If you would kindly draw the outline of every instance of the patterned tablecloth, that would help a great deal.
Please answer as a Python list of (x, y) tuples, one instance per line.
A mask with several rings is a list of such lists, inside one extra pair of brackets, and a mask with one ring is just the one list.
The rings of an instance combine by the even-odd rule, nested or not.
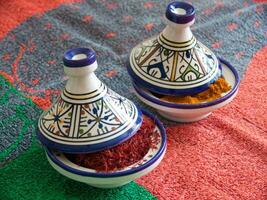
[(196, 22), (192, 28), (195, 36), (214, 51), (216, 55), (225, 59), (235, 66), (242, 78), (239, 94), (231, 104), (213, 113), (210, 117), (197, 123), (185, 124), (173, 124), (162, 119), (167, 128), (168, 140), (168, 149), (165, 157), (159, 167), (149, 174), (123, 187), (110, 190), (100, 190), (68, 179), (55, 172), (49, 165), (42, 150), (35, 140), (36, 122), (42, 110), (49, 107), (64, 85), (66, 78), (63, 73), (62, 54), (67, 49), (79, 46), (93, 48), (97, 53), (99, 67), (96, 72), (99, 78), (117, 92), (126, 96), (146, 108), (133, 94), (130, 80), (125, 65), (131, 48), (144, 39), (159, 33), (165, 27), (164, 14), (168, 1), (121, 1), (97, 0), (93, 1), (77, 0), (35, 0), (31, 1), (21, 0), (0, 1), (0, 170), (0, 200), (17, 199), (174, 199), (267, 199), (267, 181), (266, 177), (267, 165), (267, 67), (267, 1), (263, 0), (200, 0), (190, 1), (197, 10)]

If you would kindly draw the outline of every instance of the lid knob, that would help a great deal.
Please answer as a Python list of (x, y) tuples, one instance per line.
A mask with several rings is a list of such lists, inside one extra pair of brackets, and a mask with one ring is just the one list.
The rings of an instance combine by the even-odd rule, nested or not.
[(75, 48), (67, 50), (64, 55), (63, 60), (65, 66), (70, 68), (83, 67), (93, 64), (96, 60), (96, 55), (94, 50), (87, 48)]
[(170, 2), (172, 3), (168, 4), (166, 11), (166, 18), (171, 21), (178, 24), (186, 24), (193, 21), (195, 18), (195, 11), (194, 7), (190, 4), (189, 3), (174, 1), (176, 2)]
[(64, 70), (65, 73), (69, 78), (66, 85), (66, 89), (70, 92), (77, 94), (80, 93), (88, 93), (98, 89), (101, 85), (101, 81), (98, 79), (94, 73), (98, 66), (97, 64), (96, 55), (95, 51), (89, 48), (74, 48), (66, 51), (63, 56)]

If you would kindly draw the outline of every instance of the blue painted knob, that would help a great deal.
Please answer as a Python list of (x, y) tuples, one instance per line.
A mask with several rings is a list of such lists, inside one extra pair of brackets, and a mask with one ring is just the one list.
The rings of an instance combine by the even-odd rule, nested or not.
[(166, 11), (166, 18), (171, 21), (178, 24), (186, 24), (194, 20), (195, 16), (195, 11), (194, 7), (190, 4), (189, 3), (174, 1), (176, 2), (170, 2), (172, 3), (168, 4)]
[(87, 48), (72, 48), (74, 49), (69, 49), (69, 50), (65, 52), (63, 59), (64, 65), (67, 67), (73, 68), (78, 67), (84, 67), (90, 65), (96, 61), (96, 56), (95, 52), (91, 49)]

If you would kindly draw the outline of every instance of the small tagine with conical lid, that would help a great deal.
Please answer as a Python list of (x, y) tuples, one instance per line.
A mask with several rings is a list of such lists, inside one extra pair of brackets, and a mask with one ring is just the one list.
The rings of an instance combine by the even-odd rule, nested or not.
[(190, 95), (198, 93), (208, 88), (208, 86), (221, 76), (221, 71), (218, 60), (213, 52), (195, 38), (190, 29), (190, 26), (195, 22), (195, 10), (193, 6), (184, 2), (172, 2), (167, 7), (166, 12), (167, 26), (159, 35), (146, 40), (135, 47), (131, 52), (127, 69), (137, 87), (142, 87), (156, 93), (167, 95)]
[(98, 151), (112, 147), (128, 139), (135, 134), (140, 127), (142, 122), (142, 114), (139, 108), (129, 100), (121, 96), (110, 89), (97, 78), (94, 72), (97, 68), (96, 54), (93, 50), (85, 48), (76, 48), (66, 52), (63, 59), (64, 63), (64, 71), (69, 78), (65, 88), (56, 102), (52, 105), (50, 109), (43, 113), (40, 118), (38, 124), (38, 138), (46, 147), (68, 153), (86, 153)]

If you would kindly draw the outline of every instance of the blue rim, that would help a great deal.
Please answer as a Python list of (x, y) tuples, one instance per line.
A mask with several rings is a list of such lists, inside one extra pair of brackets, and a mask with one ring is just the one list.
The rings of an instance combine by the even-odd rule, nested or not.
[(95, 173), (82, 171), (74, 168), (70, 167), (59, 160), (58, 160), (54, 154), (51, 150), (47, 148), (45, 149), (47, 154), (52, 161), (57, 165), (67, 171), (75, 174), (84, 176), (93, 177), (100, 177), (104, 178), (111, 177), (116, 177), (129, 175), (141, 171), (150, 166), (158, 160), (163, 153), (166, 148), (167, 138), (165, 129), (163, 125), (155, 115), (151, 114), (148, 112), (142, 109), (142, 113), (155, 121), (155, 123), (158, 127), (159, 128), (162, 139), (162, 143), (159, 150), (155, 156), (145, 164), (133, 169), (130, 169), (122, 172), (104, 173)]
[[(70, 67), (73, 68), (78, 67), (82, 67), (87, 66), (95, 62), (96, 60), (96, 55), (94, 51), (94, 50), (87, 48), (73, 48), (68, 50), (64, 53), (63, 62), (66, 67)], [(73, 57), (79, 54), (85, 54), (87, 57), (83, 59), (77, 60), (72, 60)]]
[(211, 83), (214, 83), (221, 75), (221, 66), (219, 62), (219, 69), (218, 73), (214, 76), (214, 78), (210, 80), (210, 81), (198, 87), (186, 89), (169, 89), (156, 86), (146, 81), (145, 81), (137, 75), (136, 74), (133, 70), (130, 63), (130, 59), (129, 57), (126, 67), (128, 72), (131, 78), (138, 87), (142, 87), (147, 89), (155, 93), (166, 95), (170, 95), (174, 96), (178, 95), (182, 96), (183, 95), (191, 95), (199, 93), (207, 89)]
[(137, 93), (145, 99), (146, 99), (149, 101), (159, 105), (168, 107), (172, 108), (183, 109), (192, 109), (203, 108), (218, 104), (226, 100), (232, 96), (236, 91), (237, 90), (240, 83), (240, 79), (238, 74), (234, 67), (228, 62), (225, 60), (221, 58), (219, 58), (219, 61), (227, 66), (233, 73), (235, 77), (235, 84), (232, 90), (226, 95), (220, 98), (210, 102), (197, 104), (178, 104), (162, 101), (155, 97), (146, 93), (138, 86), (133, 83), (133, 85)]
[[(175, 1), (168, 4), (166, 11), (166, 18), (175, 23), (180, 24), (185, 24), (191, 22), (195, 17), (195, 10), (193, 6), (185, 2), (179, 2)], [(175, 8), (180, 8), (185, 10), (186, 12), (186, 14), (185, 15), (181, 15), (177, 14), (172, 11)]]
[(117, 145), (127, 140), (131, 137), (137, 132), (140, 127), (142, 123), (142, 113), (139, 107), (137, 107), (138, 112), (137, 114), (138, 116), (132, 128), (131, 128), (123, 134), (113, 139), (99, 144), (83, 145), (74, 145), (57, 143), (45, 137), (39, 129), (38, 127), (37, 130), (37, 139), (45, 146), (49, 148), (58, 150), (62, 152), (69, 153), (88, 153), (100, 151)]

